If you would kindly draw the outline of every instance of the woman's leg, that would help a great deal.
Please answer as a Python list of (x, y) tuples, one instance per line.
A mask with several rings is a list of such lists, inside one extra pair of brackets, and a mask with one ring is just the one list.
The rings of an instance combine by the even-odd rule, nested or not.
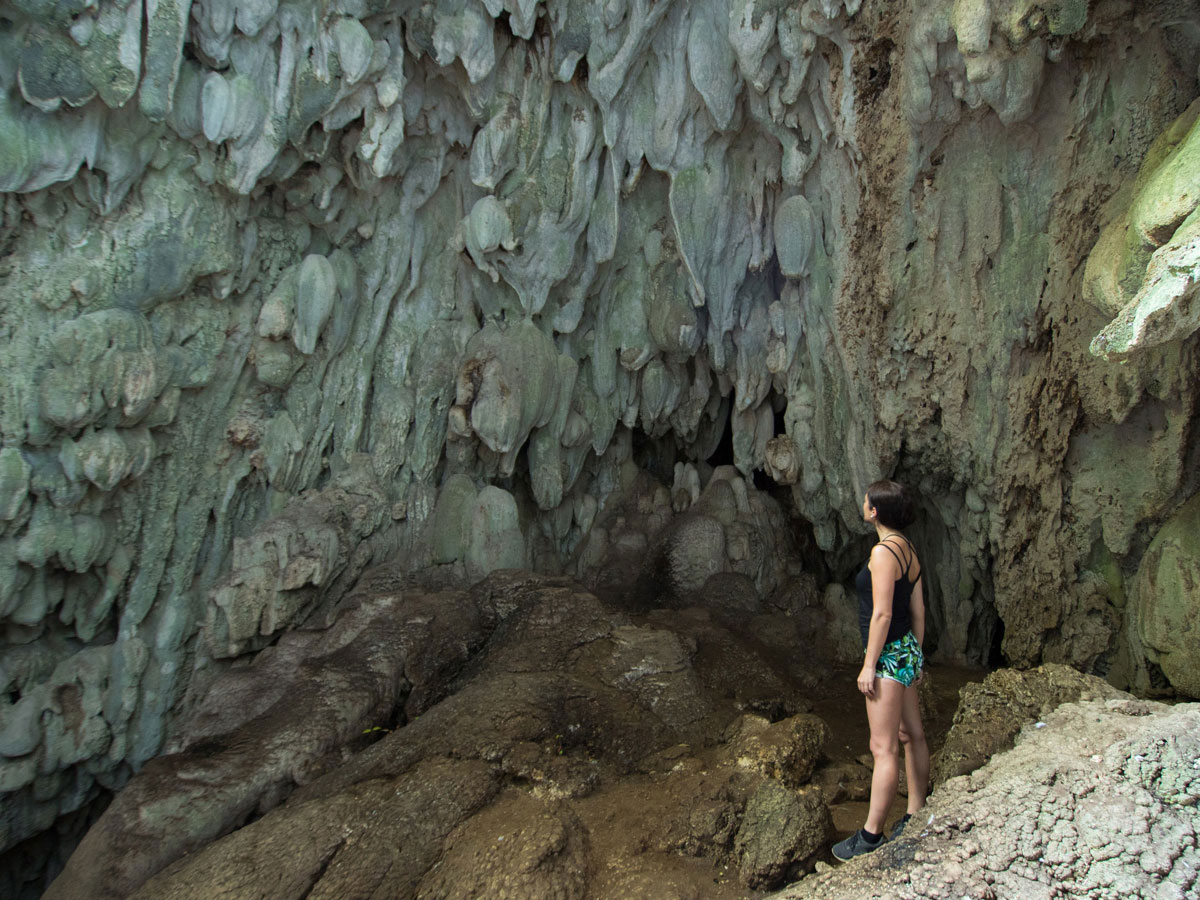
[(908, 798), (907, 812), (912, 815), (923, 807), (927, 794), (930, 763), (930, 758), (920, 713), (918, 687), (914, 685), (905, 689), (902, 700), (900, 719), (900, 739), (904, 745)]
[(887, 815), (895, 796), (898, 781), (899, 743), (899, 731), (905, 687), (898, 682), (885, 678), (876, 678), (875, 699), (868, 698), (866, 702), (870, 731), (870, 748), (874, 761), (869, 811), (865, 827), (867, 831), (878, 834), (883, 832)]

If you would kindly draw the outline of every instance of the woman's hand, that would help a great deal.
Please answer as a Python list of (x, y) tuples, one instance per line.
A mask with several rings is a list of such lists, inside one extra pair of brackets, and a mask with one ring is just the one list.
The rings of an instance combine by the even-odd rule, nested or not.
[(858, 676), (857, 682), (858, 688), (867, 698), (874, 698), (875, 684), (876, 678), (873, 666), (864, 665)]

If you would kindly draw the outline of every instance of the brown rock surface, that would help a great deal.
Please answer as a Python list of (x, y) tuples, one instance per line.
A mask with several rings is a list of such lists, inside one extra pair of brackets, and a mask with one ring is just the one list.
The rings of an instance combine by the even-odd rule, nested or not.
[[(816, 675), (778, 666), (704, 610), (661, 611), (633, 619), (566, 579), (499, 572), (469, 592), (370, 591), (393, 586), (384, 570), (370, 572), (341, 618), (387, 652), (399, 690), (382, 708), (405, 701), (405, 715), (392, 731), (385, 718), (344, 715), (346, 734), (304, 769), (304, 730), (329, 721), (330, 711), (309, 707), (290, 679), (299, 676), (329, 705), (344, 697), (333, 689), (361, 680), (360, 644), (336, 629), (311, 634), (334, 650), (296, 661), (292, 674), (278, 662), (305, 647), (303, 632), (260, 654), (258, 664), (222, 676), (236, 706), (222, 709), (212, 691), (191, 726), (197, 742), (159, 760), (133, 779), (51, 889), (50, 897), (198, 898), (208, 889), (232, 897), (468, 897), (577, 898), (633, 889), (648, 872), (676, 871), (681, 885), (710, 881), (720, 865), (736, 867), (747, 884), (771, 886), (810, 863), (829, 837), (829, 815), (821, 790), (805, 786), (829, 731), (821, 720), (805, 713), (776, 721), (744, 714), (725, 745), (721, 736), (745, 696), (774, 691), (778, 709), (801, 707), (798, 685)], [(385, 736), (336, 764), (363, 741), (362, 731)], [(196, 747), (210, 749), (198, 781)], [(713, 897), (736, 897), (733, 880)], [(724, 661), (737, 658), (744, 664), (724, 672)]]
[(165, 865), (230, 831), (248, 818), (273, 808), (295, 788), (337, 766), (371, 730), (388, 726), (399, 715), (420, 713), (423, 698), (442, 689), (448, 676), (483, 639), (487, 631), (479, 608), (463, 594), (424, 595), (409, 591), (351, 593), (342, 616), (327, 631), (293, 632), (257, 656), (254, 665), (219, 675), (178, 738), (176, 751), (153, 759), (115, 798), (45, 894), (46, 899), (124, 897)]
[(564, 804), (539, 800), (519, 788), (504, 795), (447, 836), (439, 862), (429, 870), (416, 891), (416, 900), (466, 900), (483, 897), (509, 897), (536, 900), (584, 900), (588, 879), (588, 833), (576, 815)]
[[(247, 668), (231, 670), (212, 684), (232, 702), (224, 708), (210, 691), (179, 748), (137, 775), (90, 834), (48, 897), (128, 897), (132, 900), (301, 900), (305, 898), (428, 900), (513, 897), (522, 900), (738, 900), (823, 867), (842, 793), (862, 791), (868, 771), (829, 745), (847, 733), (808, 712), (802, 688), (819, 676), (758, 638), (765, 614), (744, 634), (707, 609), (662, 609), (637, 615), (618, 609), (566, 578), (499, 572), (467, 592), (426, 593), (399, 585), (387, 568), (369, 572), (329, 631), (291, 634)], [(881, 884), (913, 898), (1001, 883), (1019, 898), (1050, 875), (1091, 890), (1109, 876), (1136, 889), (1156, 873), (1186, 891), (1199, 779), (1200, 707), (1169, 707), (1137, 701), (1067, 667), (1049, 666), (1030, 672), (999, 671), (966, 690), (947, 747), (957, 766), (996, 753), (976, 774), (947, 780), (903, 839), (839, 873), (809, 876), (780, 897), (871, 896)], [(380, 678), (395, 691), (363, 713), (339, 704)], [(748, 710), (746, 699), (780, 693), (774, 715)], [(345, 734), (321, 744), (308, 737), (337, 721)], [(826, 696), (820, 708), (844, 716), (849, 700)], [(1132, 812), (1111, 822), (1098, 818), (1107, 803)], [(380, 716), (398, 704), (405, 711), (395, 724)], [(1053, 708), (1081, 695), (1100, 699)]]
[(210, 900), (214, 897), (311, 898), (346, 900), (376, 896), (412, 897), (424, 872), (440, 858), (443, 843), (454, 827), (483, 805), (498, 790), (494, 774), (484, 762), (442, 759), (420, 764), (398, 778), (367, 781), (337, 795), (310, 803), (284, 806), (272, 815), (238, 830), (225, 839), (180, 860), (131, 894), (130, 899)]

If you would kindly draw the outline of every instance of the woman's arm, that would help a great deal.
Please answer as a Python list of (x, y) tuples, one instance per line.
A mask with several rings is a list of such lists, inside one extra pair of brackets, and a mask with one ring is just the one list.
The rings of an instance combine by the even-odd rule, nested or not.
[(912, 591), (911, 604), (912, 632), (918, 643), (923, 646), (925, 626), (925, 611), (923, 595), (923, 577), (919, 577)]
[(892, 605), (895, 581), (899, 573), (898, 563), (886, 548), (878, 546), (873, 549), (868, 565), (872, 576), (873, 611), (870, 622), (867, 647), (863, 666), (858, 678), (858, 689), (868, 697), (873, 697), (875, 684), (875, 668), (884, 647), (892, 616)]

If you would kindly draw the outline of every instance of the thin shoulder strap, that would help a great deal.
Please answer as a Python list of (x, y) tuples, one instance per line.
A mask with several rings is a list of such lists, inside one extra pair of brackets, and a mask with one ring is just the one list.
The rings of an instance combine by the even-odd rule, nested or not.
[[(898, 533), (890, 534), (879, 543), (883, 546), (887, 547), (889, 552), (896, 558), (896, 562), (900, 563), (900, 572), (906, 579), (912, 568), (913, 560), (917, 558), (917, 548), (912, 546), (912, 541), (907, 539), (904, 535)], [(902, 558), (888, 542), (891, 538), (899, 538), (908, 545), (908, 559)]]
[(908, 574), (908, 570), (911, 564), (911, 560), (907, 564), (891, 545), (887, 544), (886, 539), (879, 542), (879, 546), (885, 547), (896, 559), (900, 566), (903, 575), (907, 580)]

